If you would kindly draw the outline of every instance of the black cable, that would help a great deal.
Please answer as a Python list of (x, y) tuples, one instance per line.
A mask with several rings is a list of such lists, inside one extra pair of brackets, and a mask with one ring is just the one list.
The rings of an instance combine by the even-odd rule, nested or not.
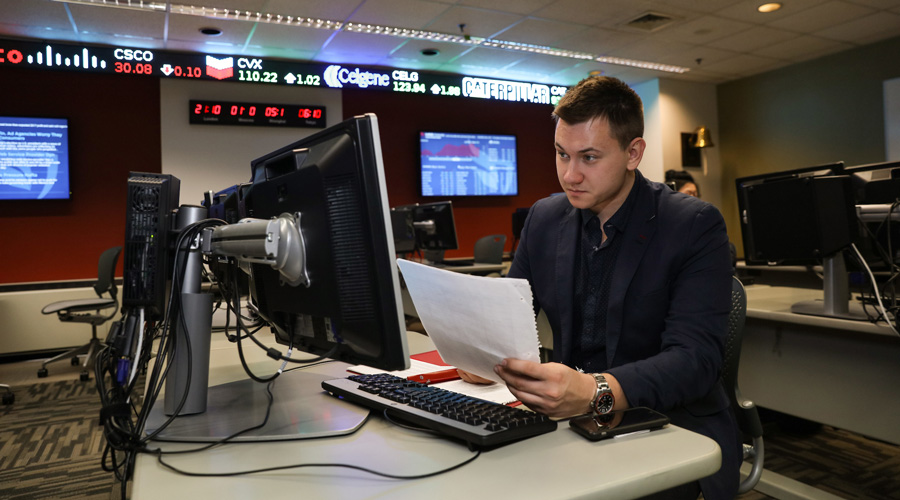
[(464, 461), (444, 469), (428, 473), (416, 475), (400, 475), (387, 473), (352, 464), (328, 463), (319, 463), (297, 464), (270, 467), (240, 471), (221, 473), (203, 473), (187, 471), (179, 469), (162, 460), (162, 455), (157, 455), (158, 463), (172, 471), (182, 475), (193, 477), (228, 477), (302, 468), (317, 467), (347, 468), (386, 478), (402, 480), (411, 480), (422, 479), (439, 475), (458, 469), (472, 462), (481, 455), (481, 451), (477, 450), (474, 455)]

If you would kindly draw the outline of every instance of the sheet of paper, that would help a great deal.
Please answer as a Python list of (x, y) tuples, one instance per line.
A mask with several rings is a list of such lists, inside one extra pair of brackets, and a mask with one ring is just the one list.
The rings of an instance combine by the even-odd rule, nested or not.
[(527, 280), (506, 278), (502, 279), (476, 276), (444, 270), (402, 259), (398, 261), (404, 280), (420, 319), (443, 360), (449, 364), (483, 377), (503, 383), (492, 368), (506, 357), (539, 362), (539, 344), (530, 285)]

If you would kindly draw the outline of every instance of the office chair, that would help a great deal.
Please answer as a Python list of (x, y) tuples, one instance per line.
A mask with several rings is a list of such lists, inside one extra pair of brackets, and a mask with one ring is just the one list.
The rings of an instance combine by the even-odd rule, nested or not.
[[(92, 328), (92, 338), (88, 344), (70, 350), (44, 361), (41, 368), (38, 372), (38, 377), (42, 378), (48, 376), (47, 364), (69, 357), (73, 366), (79, 364), (78, 355), (86, 354), (82, 364), (83, 368), (80, 378), (83, 382), (89, 380), (88, 368), (100, 346), (100, 341), (97, 336), (97, 327), (109, 320), (118, 312), (117, 289), (115, 282), (115, 270), (122, 247), (114, 247), (103, 252), (99, 259), (98, 280), (93, 286), (98, 298), (94, 298), (60, 301), (49, 304), (42, 309), (43, 314), (57, 314), (59, 320), (65, 322), (89, 323)], [(112, 313), (107, 314), (102, 311), (113, 308)], [(109, 294), (107, 298), (102, 297), (104, 293)]]
[(752, 438), (752, 443), (743, 445), (744, 460), (752, 460), (752, 467), (748, 476), (741, 482), (738, 490), (739, 494), (746, 493), (755, 487), (763, 472), (764, 453), (763, 432), (762, 426), (757, 409), (753, 402), (743, 397), (738, 386), (738, 372), (747, 306), (746, 292), (738, 277), (733, 277), (731, 297), (732, 305), (728, 320), (728, 334), (726, 340), (722, 379), (726, 389), (740, 429), (742, 433)]
[(473, 253), (475, 263), (492, 264), (501, 264), (506, 240), (506, 236), (502, 234), (496, 234), (483, 237), (476, 241)]

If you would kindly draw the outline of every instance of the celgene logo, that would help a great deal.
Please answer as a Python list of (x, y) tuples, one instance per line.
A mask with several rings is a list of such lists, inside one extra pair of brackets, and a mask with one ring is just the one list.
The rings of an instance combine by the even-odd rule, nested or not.
[(362, 71), (358, 68), (351, 70), (338, 65), (331, 65), (326, 68), (323, 75), (325, 82), (329, 87), (338, 88), (342, 88), (345, 84), (354, 85), (362, 88), (366, 88), (370, 86), (389, 86), (391, 77), (387, 74), (374, 73), (366, 71)]

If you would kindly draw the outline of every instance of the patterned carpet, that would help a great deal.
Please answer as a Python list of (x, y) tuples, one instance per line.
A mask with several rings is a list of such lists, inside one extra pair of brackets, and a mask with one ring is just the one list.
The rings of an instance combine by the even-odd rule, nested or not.
[[(93, 500), (119, 499), (119, 487), (111, 473), (103, 472), (100, 466), (103, 440), (98, 424), (99, 400), (92, 382), (81, 382), (75, 379), (14, 386), (16, 400), (13, 405), (0, 407), (0, 499), (26, 499), (73, 498)], [(767, 418), (766, 429), (766, 468), (844, 498), (863, 500), (900, 500), (900, 447), (872, 440), (846, 431), (825, 426), (801, 429)], [(756, 500), (770, 498), (752, 490), (738, 500)]]
[(103, 472), (100, 466), (100, 458), (104, 445), (101, 430), (98, 424), (99, 402), (93, 382), (82, 382), (77, 379), (69, 381), (61, 381), (14, 387), (15, 401), (12, 405), (0, 407), (0, 498), (11, 499), (75, 498), (82, 499), (110, 499), (115, 482), (112, 474)]

